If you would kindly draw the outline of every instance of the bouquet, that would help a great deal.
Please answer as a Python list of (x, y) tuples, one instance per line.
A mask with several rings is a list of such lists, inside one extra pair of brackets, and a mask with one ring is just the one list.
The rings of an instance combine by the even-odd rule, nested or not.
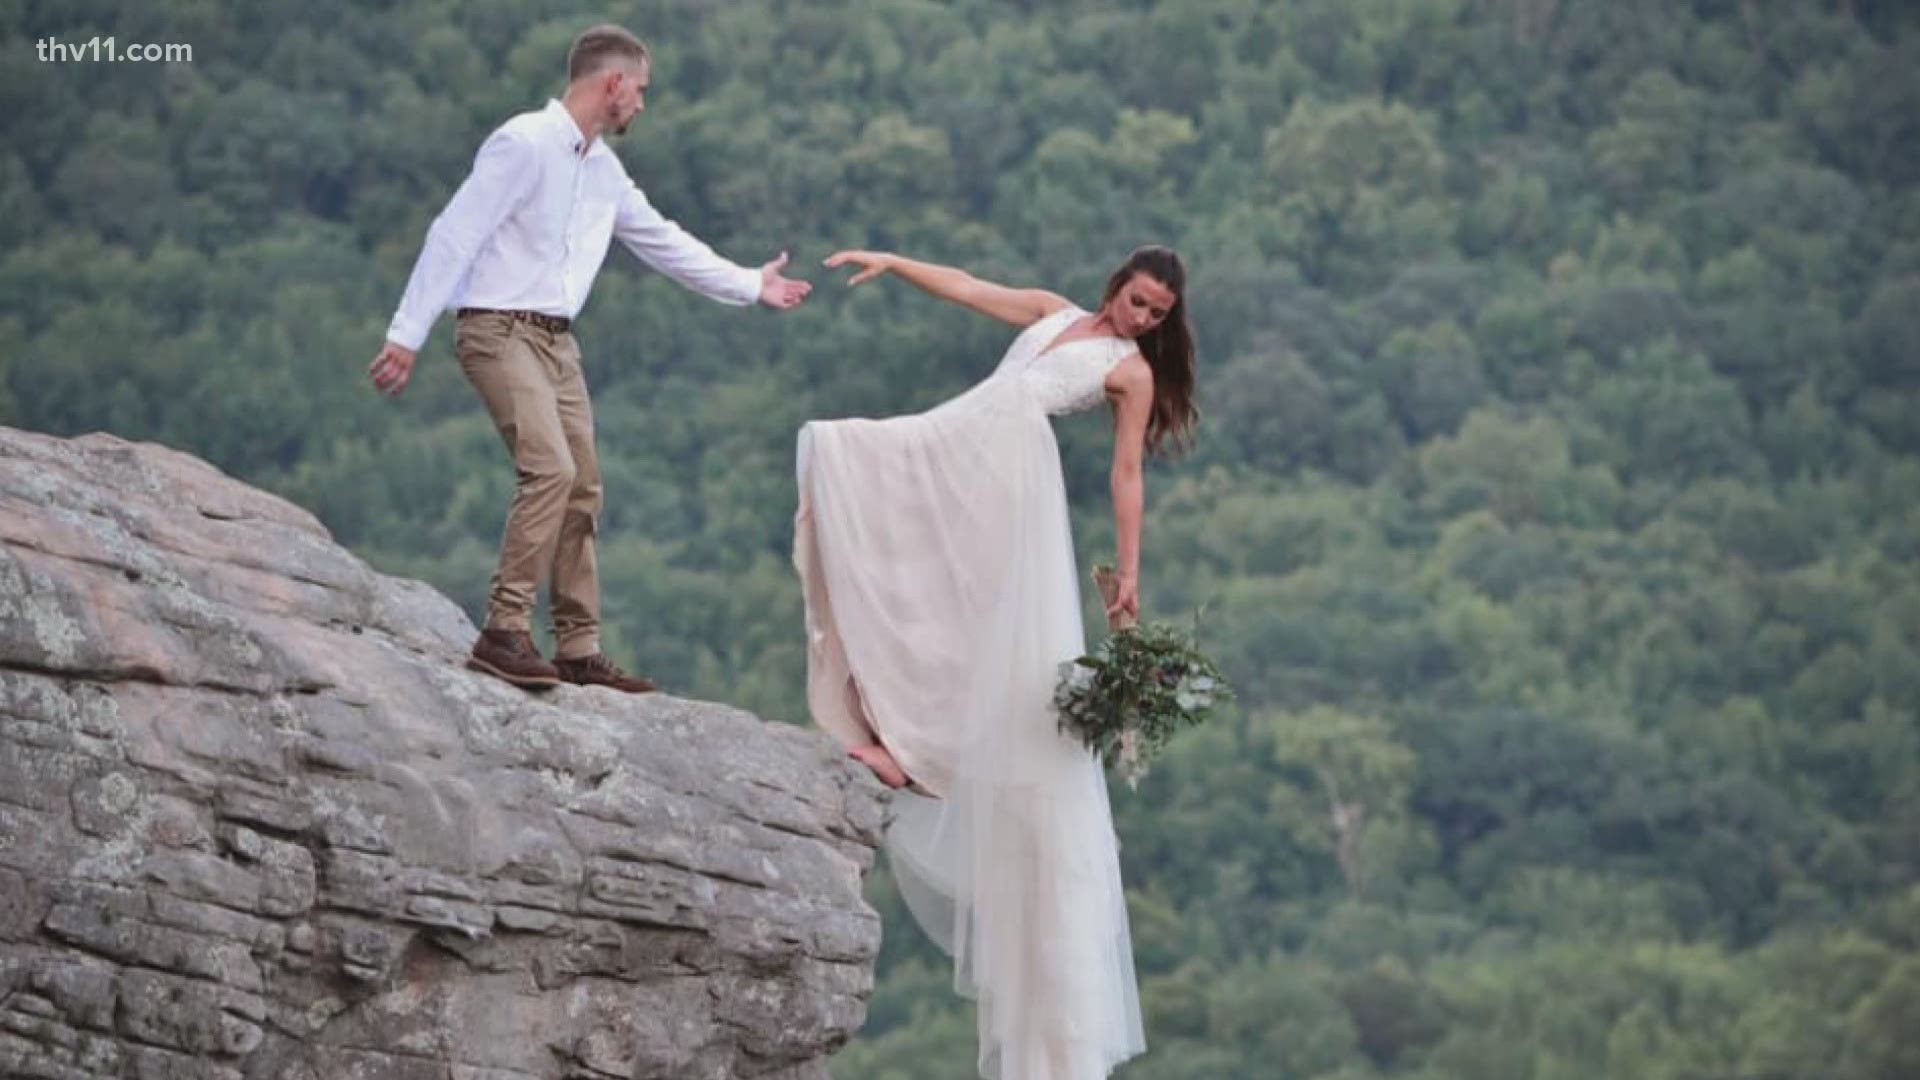
[[(1111, 635), (1089, 654), (1063, 664), (1053, 699), (1062, 731), (1077, 737), (1134, 786), (1147, 770), (1147, 762), (1177, 730), (1204, 722), (1217, 704), (1232, 699), (1232, 692), (1213, 661), (1199, 650), (1194, 634), (1168, 623), (1137, 624), (1123, 613), (1110, 618)], [(1112, 566), (1096, 566), (1093, 577), (1107, 606), (1117, 594), (1118, 580)]]

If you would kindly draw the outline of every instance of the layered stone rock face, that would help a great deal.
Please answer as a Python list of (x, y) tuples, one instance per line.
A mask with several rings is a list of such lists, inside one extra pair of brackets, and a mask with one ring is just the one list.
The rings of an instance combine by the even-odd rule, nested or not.
[(166, 1080), (539, 1080), (550, 1078), (826, 1078), (826, 1057), (862, 1024), (881, 928), (860, 894), (884, 814), (879, 789), (817, 735), (713, 704), (568, 687), (537, 697), (460, 669), (474, 629), (455, 605), (420, 584), (382, 576), (334, 543), (312, 515), (174, 451), (97, 436), (67, 441), (0, 428), (0, 1076)]

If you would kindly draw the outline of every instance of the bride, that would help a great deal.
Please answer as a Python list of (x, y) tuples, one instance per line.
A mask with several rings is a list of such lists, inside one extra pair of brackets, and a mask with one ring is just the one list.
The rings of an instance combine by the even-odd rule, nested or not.
[(1097, 311), (1082, 310), (1048, 290), (1008, 288), (955, 269), (884, 253), (845, 250), (825, 260), (828, 267), (854, 266), (853, 286), (890, 273), (938, 297), (1023, 328), (988, 379), (928, 412), (882, 420), (854, 419), (809, 422), (798, 438), (795, 561), (805, 595), (809, 707), (815, 720), (898, 794), (886, 844), (896, 878), (915, 919), (955, 960), (957, 989), (978, 1002), (979, 1072), (992, 1080), (1092, 1080), (1144, 1049), (1127, 916), (1103, 770), (1091, 751), (1059, 732), (1050, 701), (1060, 665), (1084, 652), (1079, 591), (1064, 484), (1050, 416), (1111, 404), (1115, 436), (1111, 478), (1120, 584), (1108, 615), (1138, 614), (1143, 458), (1183, 443), (1193, 424), (1194, 351), (1184, 308), (1185, 266), (1171, 249), (1144, 246), (1111, 275)]

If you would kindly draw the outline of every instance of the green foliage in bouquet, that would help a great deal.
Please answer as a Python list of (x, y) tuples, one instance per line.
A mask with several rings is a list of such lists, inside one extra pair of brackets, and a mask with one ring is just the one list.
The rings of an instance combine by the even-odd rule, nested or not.
[[(1130, 620), (1113, 620), (1113, 632), (1088, 654), (1062, 664), (1054, 699), (1061, 730), (1078, 738), (1134, 786), (1146, 774), (1148, 762), (1178, 730), (1205, 722), (1218, 704), (1232, 699), (1232, 691), (1213, 660), (1199, 649), (1196, 638), (1198, 615), (1193, 631), (1160, 621), (1135, 626)], [(1093, 573), (1109, 603), (1114, 595), (1112, 569), (1101, 565)]]

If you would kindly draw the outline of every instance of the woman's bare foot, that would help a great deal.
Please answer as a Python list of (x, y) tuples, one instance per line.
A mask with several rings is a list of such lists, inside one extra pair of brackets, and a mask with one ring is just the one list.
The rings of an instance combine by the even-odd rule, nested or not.
[(878, 743), (851, 749), (848, 754), (870, 768), (885, 786), (895, 789), (904, 788), (911, 780), (890, 753)]

